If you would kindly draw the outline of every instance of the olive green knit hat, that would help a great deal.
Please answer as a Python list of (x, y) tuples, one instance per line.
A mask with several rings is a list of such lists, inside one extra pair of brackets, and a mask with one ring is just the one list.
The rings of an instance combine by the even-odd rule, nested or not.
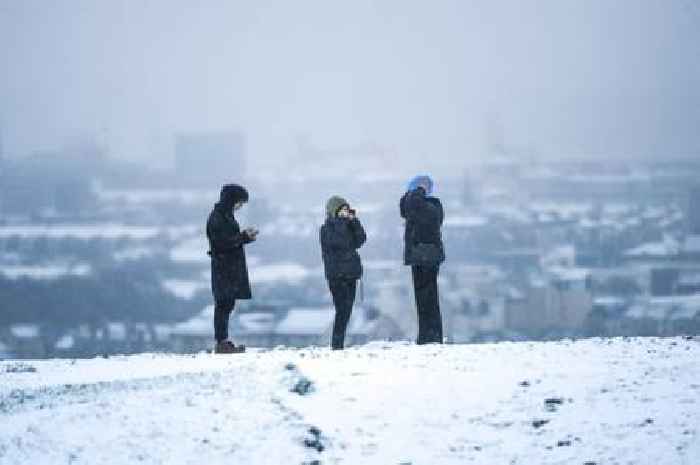
[(343, 198), (334, 194), (326, 203), (326, 215), (330, 218), (335, 217), (339, 209), (345, 205), (349, 205), (347, 201)]

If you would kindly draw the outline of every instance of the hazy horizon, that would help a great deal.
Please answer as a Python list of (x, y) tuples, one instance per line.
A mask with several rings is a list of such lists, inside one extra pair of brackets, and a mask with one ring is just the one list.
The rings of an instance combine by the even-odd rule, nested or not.
[(83, 140), (95, 140), (117, 158), (164, 166), (171, 162), (175, 133), (235, 130), (246, 134), (249, 164), (255, 169), (280, 167), (299, 162), (299, 147), (306, 145), (340, 155), (357, 147), (373, 147), (409, 166), (441, 173), (502, 150), (512, 154), (546, 159), (619, 157), (646, 161), (659, 157), (686, 158), (700, 155), (700, 6), (690, 1), (545, 1), (533, 2), (495, 1), (380, 2), (362, 1), (341, 4), (316, 1), (205, 2), (197, 5), (182, 1), (0, 1), (0, 135), (6, 156), (20, 156), (39, 151), (54, 151)]

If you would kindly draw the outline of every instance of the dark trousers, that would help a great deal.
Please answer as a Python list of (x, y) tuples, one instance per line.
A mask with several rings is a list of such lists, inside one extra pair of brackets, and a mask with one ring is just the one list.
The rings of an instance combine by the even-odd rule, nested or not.
[(331, 344), (332, 349), (343, 349), (346, 329), (350, 318), (355, 298), (357, 282), (355, 279), (334, 279), (329, 281), (329, 286), (332, 296), (335, 309), (335, 316)]
[(230, 300), (224, 300), (216, 301), (214, 313), (214, 322), (215, 338), (217, 342), (228, 340), (228, 335), (229, 319), (235, 305), (235, 299)]
[(417, 306), (418, 324), (419, 329), (418, 334), (417, 344), (436, 343), (442, 343), (442, 323), (439, 302), (437, 279), (439, 267), (412, 266), (412, 273), (415, 297)]

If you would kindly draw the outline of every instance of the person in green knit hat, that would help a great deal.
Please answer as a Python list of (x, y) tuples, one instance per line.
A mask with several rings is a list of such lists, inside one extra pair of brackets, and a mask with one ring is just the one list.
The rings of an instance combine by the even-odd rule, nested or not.
[(361, 260), (358, 250), (366, 241), (366, 233), (356, 214), (345, 199), (339, 196), (333, 196), (326, 202), (326, 219), (320, 230), (320, 240), (325, 273), (336, 311), (331, 342), (332, 349), (336, 350), (343, 349), (346, 329), (350, 318), (356, 294), (357, 282), (361, 277), (363, 272)]

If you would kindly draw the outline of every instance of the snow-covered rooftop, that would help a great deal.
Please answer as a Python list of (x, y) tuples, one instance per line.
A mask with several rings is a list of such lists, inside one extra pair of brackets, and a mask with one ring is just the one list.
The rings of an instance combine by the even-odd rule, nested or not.
[(117, 261), (123, 261), (138, 260), (149, 257), (153, 256), (156, 252), (155, 248), (145, 247), (129, 247), (118, 250), (113, 253), (113, 258)]
[(327, 308), (293, 308), (288, 311), (286, 316), (278, 325), (275, 331), (277, 334), (300, 335), (318, 335), (326, 331), (333, 320), (335, 313), (333, 308), (329, 307)]
[(61, 239), (67, 238), (84, 240), (99, 239), (121, 239), (142, 240), (153, 239), (162, 234), (175, 238), (195, 234), (201, 228), (191, 225), (159, 227), (155, 226), (141, 226), (110, 223), (92, 224), (40, 225), (10, 225), (0, 226), (0, 239), (6, 239), (14, 237), (29, 238), (33, 239), (38, 238)]
[(39, 326), (34, 324), (18, 324), (10, 326), (10, 333), (15, 337), (21, 339), (30, 339), (35, 338), (39, 336), (40, 332)]
[(591, 272), (588, 268), (572, 267), (567, 267), (555, 266), (549, 268), (546, 270), (549, 275), (558, 280), (565, 281), (581, 281), (585, 280), (591, 276)]
[(209, 282), (201, 280), (166, 279), (162, 282), (162, 286), (174, 295), (183, 299), (191, 299), (198, 292), (209, 288), (211, 286)]
[(629, 257), (665, 257), (674, 256), (678, 254), (680, 250), (680, 246), (678, 242), (668, 236), (664, 240), (657, 242), (649, 242), (628, 250), (624, 254)]
[(120, 202), (139, 205), (144, 204), (156, 204), (166, 202), (175, 202), (187, 205), (212, 204), (219, 198), (219, 192), (215, 190), (181, 189), (130, 189), (126, 190), (118, 189), (109, 189), (97, 188), (96, 192), (101, 201)]
[(465, 228), (483, 226), (488, 224), (488, 218), (482, 216), (450, 215), (445, 220), (443, 224), (444, 227), (458, 227)]
[(661, 321), (665, 320), (692, 319), (700, 316), (700, 294), (694, 294), (692, 295), (681, 295), (657, 297), (651, 297), (639, 300), (626, 312), (626, 316), (630, 318), (637, 319), (648, 318)]
[(300, 264), (289, 262), (291, 263), (279, 263), (255, 266), (250, 268), (250, 280), (254, 283), (267, 283), (283, 281), (293, 283), (298, 283), (310, 276), (310, 270)]
[(266, 334), (270, 334), (274, 332), (277, 321), (275, 313), (265, 312), (251, 312), (249, 313), (243, 313), (238, 316), (238, 321), (241, 327), (236, 329), (243, 333), (250, 334), (261, 333)]
[(688, 253), (696, 254), (700, 254), (700, 235), (689, 235), (685, 240), (683, 244), (683, 252)]
[(208, 305), (198, 314), (186, 321), (175, 324), (170, 331), (170, 333), (175, 335), (202, 336), (213, 336), (214, 305)]
[(196, 237), (186, 239), (181, 242), (171, 249), (170, 254), (171, 259), (176, 262), (185, 262), (202, 263), (209, 262), (210, 258), (206, 252), (210, 249), (206, 238), (203, 234)]
[(75, 340), (73, 336), (71, 335), (63, 335), (55, 344), (55, 349), (62, 350), (67, 350), (73, 348), (75, 344)]
[(70, 264), (65, 264), (27, 265), (3, 265), (0, 269), (0, 274), (10, 279), (27, 278), (41, 280), (47, 280), (60, 278), (66, 276), (89, 276), (92, 272), (92, 267), (86, 263), (74, 263)]

